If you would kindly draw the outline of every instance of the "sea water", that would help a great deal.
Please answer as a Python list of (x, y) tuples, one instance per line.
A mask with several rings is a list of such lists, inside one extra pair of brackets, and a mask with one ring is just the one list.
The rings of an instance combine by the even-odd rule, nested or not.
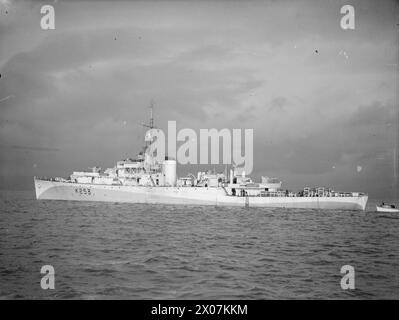
[[(35, 200), (33, 192), (0, 191), (0, 297), (4, 299), (272, 299), (399, 299), (399, 214), (383, 214), (374, 212), (377, 201), (370, 200), (366, 211), (248, 208), (236, 208), (205, 206), (182, 206)], [(355, 273), (355, 290), (342, 290), (340, 268), (345, 265), (353, 266)], [(54, 268), (55, 289), (42, 290), (40, 268), (47, 264)]]

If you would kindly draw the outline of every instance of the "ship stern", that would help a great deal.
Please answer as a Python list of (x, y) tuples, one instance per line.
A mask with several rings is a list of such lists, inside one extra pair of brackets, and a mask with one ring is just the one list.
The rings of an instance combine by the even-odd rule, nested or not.
[(361, 210), (365, 211), (367, 204), (368, 199), (368, 195), (362, 195), (360, 196), (359, 197), (359, 205), (361, 208)]
[(39, 184), (39, 180), (35, 175), (33, 179), (34, 179), (35, 192), (36, 200), (40, 199), (39, 198), (40, 192)]

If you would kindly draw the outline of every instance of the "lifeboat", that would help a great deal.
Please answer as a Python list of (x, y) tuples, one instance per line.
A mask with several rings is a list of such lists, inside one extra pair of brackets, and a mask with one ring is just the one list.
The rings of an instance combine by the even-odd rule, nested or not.
[(383, 205), (378, 206), (378, 205), (376, 206), (377, 212), (381, 212), (394, 213), (399, 213), (399, 208), (397, 208), (393, 205), (381, 204)]

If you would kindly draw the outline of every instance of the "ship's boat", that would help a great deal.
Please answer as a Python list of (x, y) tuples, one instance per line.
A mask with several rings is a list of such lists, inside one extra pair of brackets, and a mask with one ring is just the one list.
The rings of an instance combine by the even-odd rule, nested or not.
[(384, 205), (386, 204), (379, 206), (378, 205), (376, 206), (377, 212), (396, 213), (399, 213), (399, 208), (397, 208), (393, 205)]

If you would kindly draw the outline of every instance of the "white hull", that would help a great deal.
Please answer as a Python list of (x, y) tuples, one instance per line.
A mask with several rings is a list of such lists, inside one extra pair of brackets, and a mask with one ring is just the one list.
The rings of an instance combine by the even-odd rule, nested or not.
[(377, 212), (395, 213), (399, 213), (399, 209), (397, 208), (387, 208), (376, 206), (377, 210)]
[(296, 208), (322, 209), (364, 210), (367, 202), (368, 196), (346, 197), (239, 197), (226, 195), (224, 188), (188, 187), (156, 187), (83, 184), (35, 179), (36, 199), (59, 200), (92, 201), (137, 203), (160, 204), (210, 205), (221, 206), (234, 206)]

